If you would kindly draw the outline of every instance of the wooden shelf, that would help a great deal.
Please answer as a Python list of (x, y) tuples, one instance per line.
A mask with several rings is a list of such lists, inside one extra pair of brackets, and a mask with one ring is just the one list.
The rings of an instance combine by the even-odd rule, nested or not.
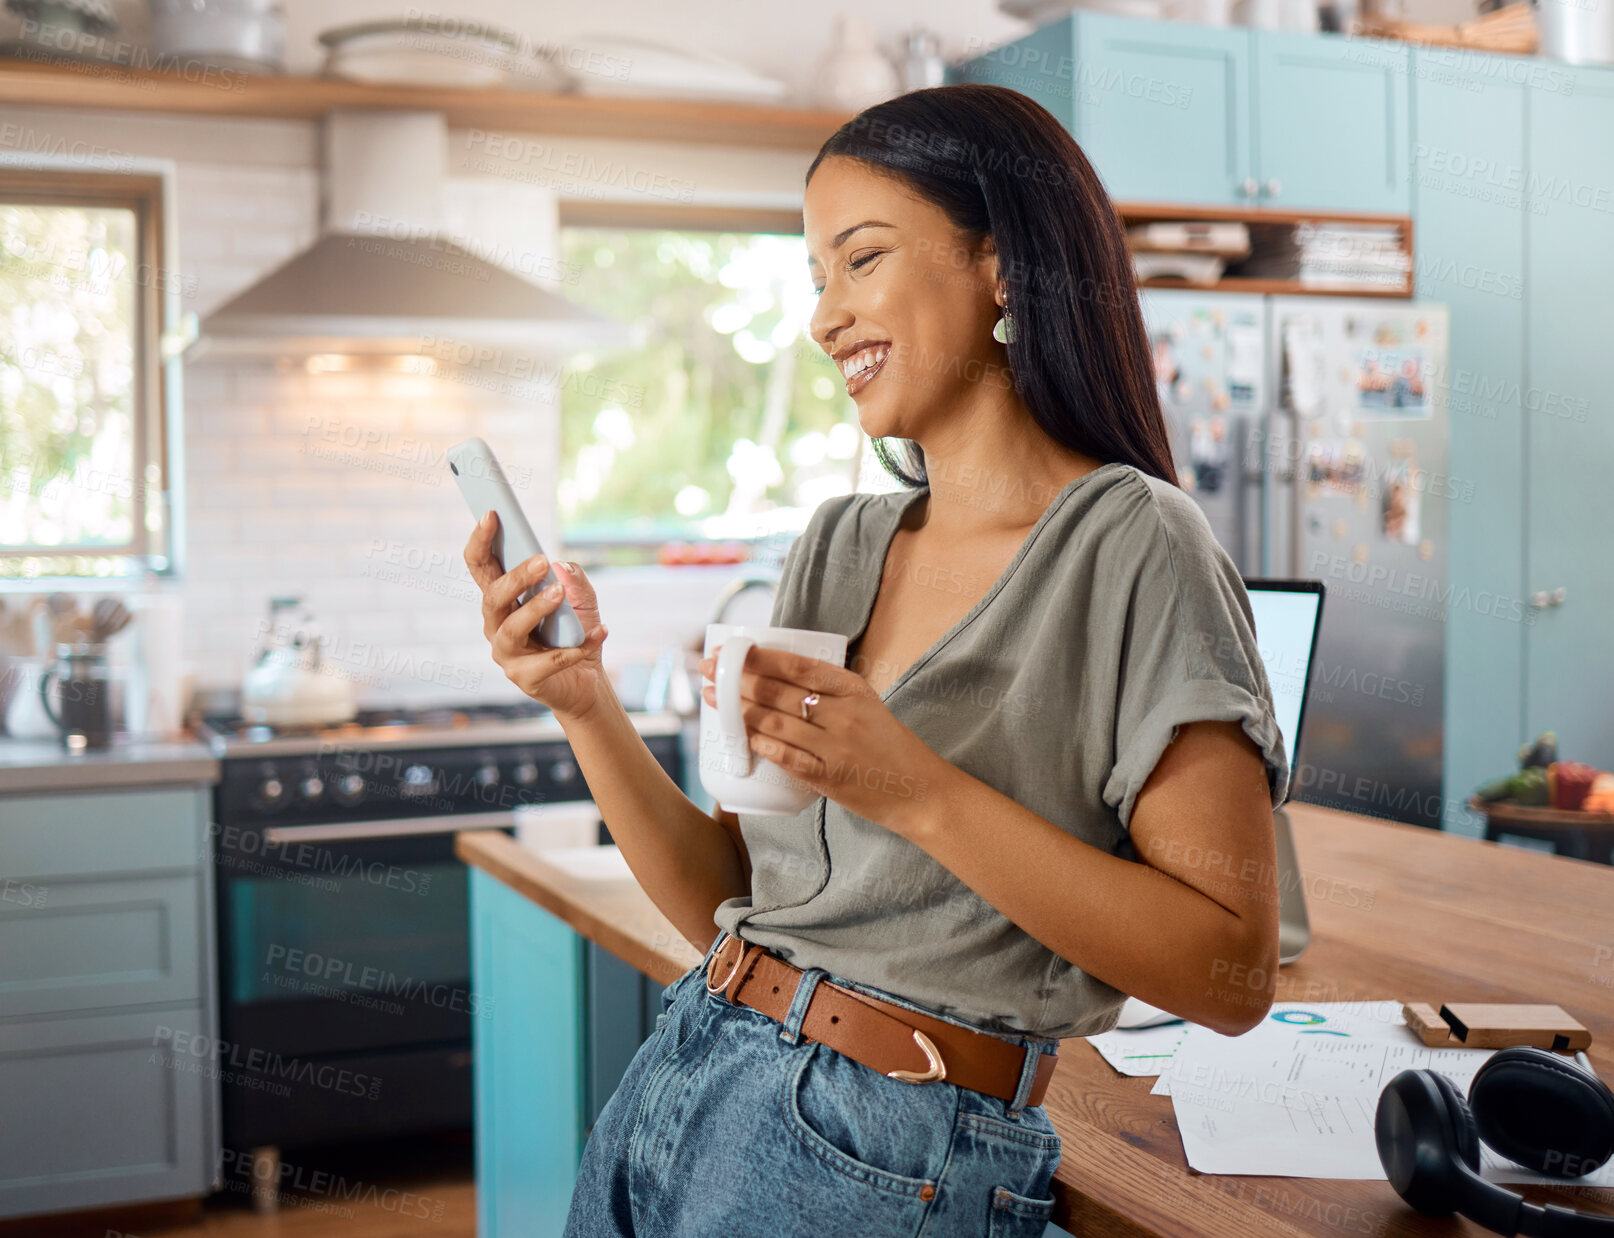
[(571, 136), (813, 151), (851, 116), (840, 112), (754, 104), (613, 98), (522, 91), (381, 85), (325, 78), (245, 74), (215, 70), (188, 76), (95, 63), (76, 64), (0, 60), (0, 105), (35, 105), (214, 117), (313, 120), (335, 108), (432, 110), (444, 112), (451, 127)]
[(1410, 289), (1389, 289), (1371, 286), (1361, 287), (1322, 288), (1282, 279), (1239, 277), (1225, 277), (1213, 284), (1191, 283), (1180, 279), (1154, 278), (1138, 282), (1138, 288), (1156, 289), (1169, 289), (1210, 293), (1241, 293), (1292, 296), (1298, 295), (1330, 297), (1373, 297), (1395, 299), (1408, 299), (1413, 295)]
[[(1254, 232), (1292, 226), (1302, 222), (1357, 224), (1394, 224), (1401, 229), (1402, 248), (1410, 257), (1413, 253), (1413, 223), (1410, 216), (1386, 213), (1264, 207), (1222, 207), (1149, 202), (1119, 202), (1114, 203), (1125, 227), (1159, 221), (1243, 222)], [(1297, 296), (1346, 297), (1409, 299), (1414, 295), (1410, 268), (1406, 284), (1396, 289), (1376, 286), (1323, 288), (1286, 279), (1227, 275), (1213, 284), (1199, 284), (1172, 278), (1153, 278), (1139, 282), (1139, 288), (1189, 290), (1210, 293), (1240, 293)]]
[(1227, 207), (1129, 201), (1116, 201), (1114, 205), (1126, 224), (1171, 220), (1198, 221), (1235, 221), (1275, 224), (1321, 221), (1361, 224), (1393, 223), (1411, 228), (1411, 217), (1403, 214), (1252, 206)]

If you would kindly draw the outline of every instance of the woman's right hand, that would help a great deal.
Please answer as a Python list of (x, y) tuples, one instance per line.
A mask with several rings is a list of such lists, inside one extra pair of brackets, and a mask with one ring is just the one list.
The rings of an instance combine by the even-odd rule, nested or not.
[(537, 555), (502, 573), (491, 548), (499, 517), (490, 511), (473, 531), (463, 554), (471, 575), (483, 592), (484, 635), (489, 640), (494, 661), (524, 693), (548, 707), (559, 718), (583, 716), (592, 708), (605, 675), (601, 652), (607, 629), (600, 623), (596, 595), (581, 569), (572, 564), (570, 572), (557, 564), (555, 575), (587, 635), (583, 644), (574, 648), (549, 648), (532, 637), (540, 621), (560, 605), (561, 595), (536, 594), (523, 605), (516, 605), (521, 593), (541, 581), (549, 566), (548, 556)]

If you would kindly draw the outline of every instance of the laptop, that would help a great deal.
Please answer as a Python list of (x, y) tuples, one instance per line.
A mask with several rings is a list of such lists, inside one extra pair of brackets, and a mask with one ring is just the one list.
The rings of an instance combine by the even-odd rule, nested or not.
[[(1292, 773), (1284, 804), (1292, 800), (1305, 711), (1320, 626), (1325, 587), (1321, 581), (1247, 578), (1243, 580), (1250, 601), (1258, 647), (1270, 685), (1276, 718)], [(1299, 958), (1309, 944), (1311, 933), (1305, 898), (1304, 880), (1295, 850), (1291, 824), (1282, 804), (1274, 811), (1280, 900), (1280, 963), (1289, 963)]]

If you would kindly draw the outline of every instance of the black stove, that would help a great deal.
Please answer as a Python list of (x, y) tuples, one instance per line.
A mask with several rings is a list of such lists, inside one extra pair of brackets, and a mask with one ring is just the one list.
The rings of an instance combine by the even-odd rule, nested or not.
[(505, 703), (459, 702), (420, 706), (400, 706), (363, 709), (347, 722), (300, 726), (274, 725), (251, 721), (238, 714), (204, 716), (198, 731), (217, 757), (249, 753), (268, 754), (314, 750), (322, 743), (406, 744), (411, 743), (471, 743), (500, 731), (518, 738), (523, 734), (538, 733), (554, 736), (562, 733), (549, 708), (534, 701)]
[[(538, 703), (456, 703), (367, 709), (347, 723), (306, 727), (264, 726), (229, 714), (205, 718), (197, 730), (221, 761), (213, 817), (221, 1005), (220, 1038), (236, 1057), (223, 1083), (225, 1147), (236, 1152), (470, 1127), (472, 1019), (491, 1016), (492, 1002), (470, 991), (468, 871), (454, 853), (454, 836), (469, 829), (513, 832), (524, 811), (594, 799), (557, 718)], [(637, 713), (634, 722), (663, 769), (683, 786), (683, 721), (677, 714)], [(598, 841), (611, 841), (602, 821)]]

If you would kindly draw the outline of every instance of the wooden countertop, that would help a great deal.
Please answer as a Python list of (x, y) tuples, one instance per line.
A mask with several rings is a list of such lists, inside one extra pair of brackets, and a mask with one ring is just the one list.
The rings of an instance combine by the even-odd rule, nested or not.
[[(1306, 886), (1313, 936), (1306, 954), (1280, 972), (1277, 1000), (1350, 1001), (1383, 1000), (1555, 1002), (1582, 1020), (1594, 1038), (1588, 1055), (1603, 1078), (1614, 1079), (1614, 868), (1304, 804), (1291, 804), (1288, 810)], [(1402, 1203), (1387, 1182), (1195, 1174), (1188, 1169), (1169, 1097), (1149, 1095), (1154, 1079), (1121, 1077), (1089, 1045), (1074, 1039), (1064, 1045), (1044, 1103), (1064, 1142), (1055, 1182), (1055, 1222), (1076, 1236), (1181, 1235), (1185, 1238), (1243, 1238), (1247, 1235), (1442, 1235), (1486, 1233), (1470, 1221), (1424, 1218)], [(577, 879), (500, 832), (459, 834), (456, 852), (661, 984), (669, 983), (702, 958), (632, 881), (608, 884)], [(1516, 1184), (1528, 1200), (1614, 1214), (1614, 1192)]]

